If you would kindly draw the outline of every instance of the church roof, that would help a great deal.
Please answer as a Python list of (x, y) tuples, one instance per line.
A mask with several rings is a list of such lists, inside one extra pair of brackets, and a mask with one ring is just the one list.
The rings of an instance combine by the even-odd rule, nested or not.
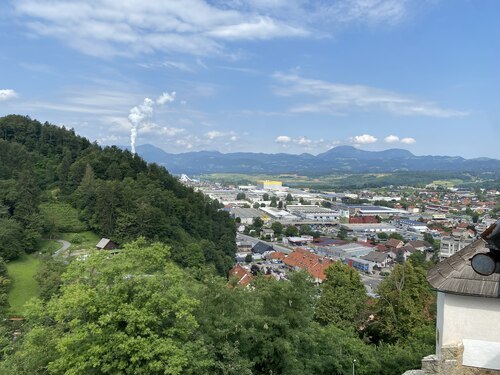
[(494, 274), (490, 276), (481, 276), (472, 269), (471, 262), (471, 258), (475, 255), (481, 253), (488, 253), (489, 249), (485, 247), (486, 243), (483, 239), (478, 239), (450, 257), (442, 261), (429, 270), (427, 274), (427, 279), (431, 286), (437, 290), (448, 293), (495, 298), (500, 298), (500, 274)]

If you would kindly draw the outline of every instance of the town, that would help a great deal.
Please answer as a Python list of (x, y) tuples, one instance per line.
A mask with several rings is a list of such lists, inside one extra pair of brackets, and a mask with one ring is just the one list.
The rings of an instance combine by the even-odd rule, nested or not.
[(255, 185), (225, 186), (219, 183), (202, 182), (184, 175), (179, 180), (220, 203), (221, 209), (228, 211), (237, 223), (237, 244), (236, 265), (230, 272), (237, 280), (238, 284), (246, 286), (257, 273), (270, 275), (278, 279), (286, 279), (290, 271), (305, 269), (317, 284), (325, 279), (325, 269), (334, 261), (339, 260), (358, 270), (370, 296), (377, 297), (376, 290), (381, 280), (388, 275), (396, 264), (404, 263), (413, 253), (424, 261), (435, 262), (446, 259), (477, 239), (483, 231), (496, 221), (499, 212), (500, 192), (496, 190), (451, 188), (433, 184), (420, 188), (405, 186), (392, 186), (387, 188), (337, 192), (290, 188), (277, 181), (264, 180)]

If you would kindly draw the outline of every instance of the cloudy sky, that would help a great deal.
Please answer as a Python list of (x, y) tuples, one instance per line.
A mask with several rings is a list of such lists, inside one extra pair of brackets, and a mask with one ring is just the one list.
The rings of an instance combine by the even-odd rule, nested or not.
[(136, 145), (150, 143), (173, 153), (198, 150), (319, 153), (337, 145), (348, 144), (368, 150), (404, 148), (418, 155), (426, 154), (500, 157), (500, 22), (500, 2), (493, 0), (333, 0), (325, 1), (281, 0), (154, 0), (5, 0), (0, 3), (0, 115), (15, 113), (73, 128), (79, 133), (102, 144), (128, 145), (132, 134), (136, 135)]

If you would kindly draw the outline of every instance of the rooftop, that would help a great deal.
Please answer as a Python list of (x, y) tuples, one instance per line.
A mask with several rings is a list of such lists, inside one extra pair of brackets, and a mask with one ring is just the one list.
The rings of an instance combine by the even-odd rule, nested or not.
[(472, 268), (470, 260), (476, 254), (490, 252), (485, 246), (486, 241), (479, 239), (438, 264), (428, 271), (427, 279), (431, 286), (437, 290), (442, 292), (474, 296), (496, 298), (500, 298), (500, 274), (494, 274), (490, 276), (482, 276), (476, 273)]

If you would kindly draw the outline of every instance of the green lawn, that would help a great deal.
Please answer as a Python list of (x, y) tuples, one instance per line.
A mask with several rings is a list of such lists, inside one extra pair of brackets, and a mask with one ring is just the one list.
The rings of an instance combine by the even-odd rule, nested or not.
[(40, 260), (36, 255), (32, 254), (29, 255), (25, 254), (23, 256), (16, 260), (8, 262), (7, 267), (8, 273), (12, 283), (8, 295), (8, 299), (10, 306), (10, 315), (15, 316), (22, 315), (24, 310), (24, 305), (30, 298), (39, 296), (38, 285), (34, 278), (35, 275), (40, 265)]
[(41, 252), (44, 254), (52, 254), (61, 247), (60, 243), (54, 240), (41, 239), (43, 240), (39, 240), (38, 244), (37, 251)]
[(62, 239), (70, 242), (71, 244), (69, 251), (76, 251), (86, 249), (95, 249), (95, 247), (101, 238), (101, 237), (90, 231), (84, 231), (86, 232), (73, 233), (75, 232), (67, 233), (59, 233), (56, 235), (58, 239)]

